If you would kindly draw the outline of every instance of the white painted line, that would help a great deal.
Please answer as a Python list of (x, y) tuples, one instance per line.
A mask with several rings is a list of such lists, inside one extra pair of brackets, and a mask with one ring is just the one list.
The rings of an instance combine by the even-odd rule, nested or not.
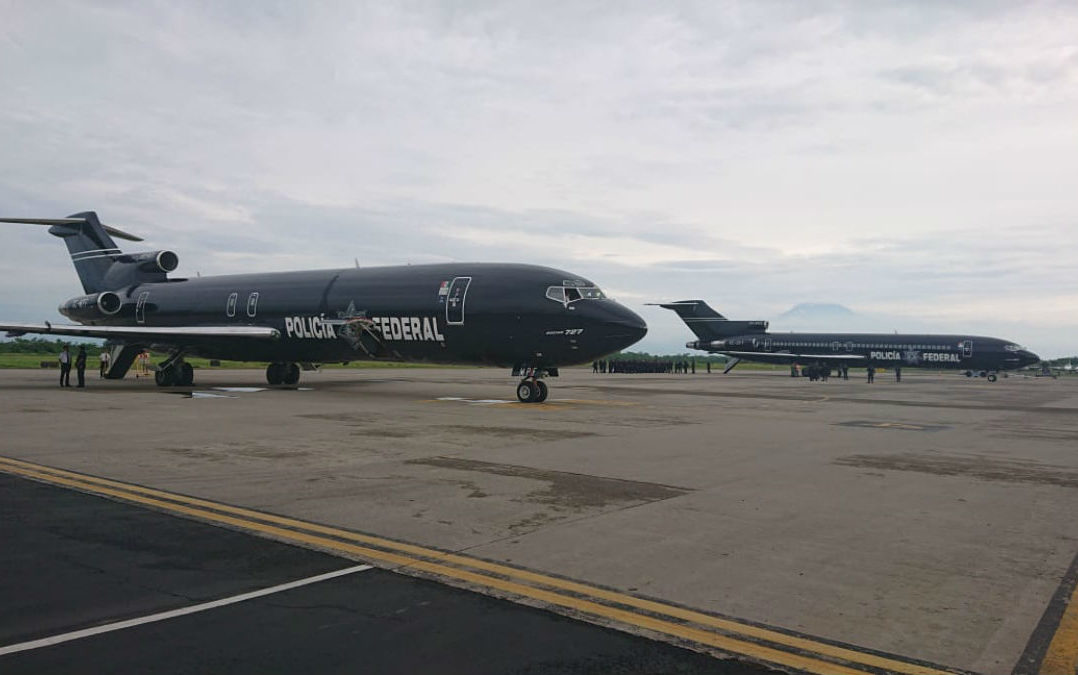
[(371, 565), (360, 565), (303, 579), (189, 607), (163, 612), (142, 617), (94, 627), (21, 643), (0, 647), (0, 656), (13, 653), (50, 646), (87, 637), (178, 617), (229, 605), (346, 575), (373, 569)]

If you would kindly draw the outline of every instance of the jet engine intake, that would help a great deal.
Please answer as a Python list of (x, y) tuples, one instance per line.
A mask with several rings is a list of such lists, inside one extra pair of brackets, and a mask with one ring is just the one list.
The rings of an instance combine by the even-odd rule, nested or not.
[(169, 273), (177, 269), (179, 262), (178, 255), (172, 251), (164, 250), (163, 251), (147, 252), (130, 254), (129, 259), (138, 265), (138, 269), (143, 272), (158, 273)]
[(110, 317), (119, 313), (123, 304), (122, 300), (117, 293), (109, 291), (82, 296), (68, 300), (58, 308), (59, 312), (70, 319), (78, 321), (90, 321)]

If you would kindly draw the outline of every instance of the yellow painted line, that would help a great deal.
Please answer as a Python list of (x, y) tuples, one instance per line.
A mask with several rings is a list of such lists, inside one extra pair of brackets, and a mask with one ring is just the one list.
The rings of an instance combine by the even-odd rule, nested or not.
[(1067, 606), (1046, 652), (1039, 671), (1040, 675), (1074, 675), (1078, 670), (1078, 588), (1076, 588), (1068, 600)]
[[(725, 631), (743, 637), (753, 638), (835, 659), (910, 675), (942, 675), (957, 672), (880, 656), (784, 633), (730, 619), (721, 618), (686, 609), (465, 556), (218, 503), (7, 458), (0, 457), (0, 470), (7, 471), (152, 506), (267, 534), (427, 571), (432, 573), (510, 592), (609, 618), (608, 614), (595, 612), (546, 598), (549, 592), (400, 555), (369, 549), (206, 511), (182, 506), (178, 502), (369, 544), (413, 555), (484, 571), (623, 605)], [(750, 650), (737, 649), (668, 630), (654, 630), (740, 654), (787, 665), (792, 664), (756, 654), (756, 650), (776, 651), (753, 643), (744, 643)], [(630, 612), (626, 615), (636, 619), (615, 618), (625, 623), (647, 628), (641, 621), (654, 619)], [(827, 665), (820, 671), (800, 665), (794, 666), (812, 672), (841, 672), (833, 662), (819, 662)], [(498, 584), (508, 584), (517, 589), (530, 589), (527, 593), (505, 588)], [(170, 503), (143, 497), (137, 493), (164, 498)], [(734, 639), (704, 631), (705, 635), (728, 640)], [(680, 630), (698, 630), (678, 624), (669, 624)], [(579, 601), (575, 598), (552, 594), (564, 600)], [(541, 599), (535, 593), (545, 594)]]

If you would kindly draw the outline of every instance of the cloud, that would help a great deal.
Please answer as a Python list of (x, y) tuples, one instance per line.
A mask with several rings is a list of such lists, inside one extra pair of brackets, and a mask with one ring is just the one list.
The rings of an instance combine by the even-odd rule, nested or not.
[[(883, 3), (738, 3), (626, 4), (616, 12), (580, 3), (361, 6), (330, 2), (315, 6), (146, 3), (12, 5), (0, 30), (0, 73), (6, 100), (0, 111), (0, 211), (5, 215), (60, 215), (95, 207), (104, 220), (148, 235), (153, 247), (177, 249), (186, 268), (209, 273), (316, 266), (483, 259), (525, 261), (568, 267), (635, 301), (705, 296), (742, 316), (771, 316), (801, 301), (836, 301), (855, 307), (882, 307), (899, 317), (967, 321), (971, 330), (997, 317), (1021, 317), (1028, 341), (1066, 345), (1078, 278), (1067, 258), (1078, 245), (1078, 202), (1071, 177), (1078, 174), (1078, 11), (1069, 3), (935, 3), (916, 7)], [(18, 312), (52, 307), (74, 287), (51, 267), (64, 261), (41, 231), (3, 229), (0, 272), (19, 281)], [(647, 342), (655, 348), (684, 343), (678, 324), (658, 309)], [(9, 292), (0, 305), (5, 313), (17, 305)]]

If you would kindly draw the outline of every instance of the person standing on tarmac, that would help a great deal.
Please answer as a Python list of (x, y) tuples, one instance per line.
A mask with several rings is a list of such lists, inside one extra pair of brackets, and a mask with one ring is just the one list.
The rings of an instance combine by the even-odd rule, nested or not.
[(60, 374), (60, 387), (70, 387), (70, 381), (71, 357), (68, 346), (64, 345), (59, 356)]
[(900, 382), (901, 380), (901, 368), (902, 367), (896, 366), (894, 370), (895, 372), (895, 378), (896, 382)]
[(99, 356), (100, 364), (100, 377), (104, 378), (109, 370), (110, 354), (107, 348), (102, 348)]
[(874, 381), (875, 370), (874, 367), (870, 366), (867, 369), (867, 383), (873, 383)]
[(77, 388), (85, 388), (85, 373), (87, 358), (86, 347), (81, 345), (75, 359), (75, 365), (77, 376)]

